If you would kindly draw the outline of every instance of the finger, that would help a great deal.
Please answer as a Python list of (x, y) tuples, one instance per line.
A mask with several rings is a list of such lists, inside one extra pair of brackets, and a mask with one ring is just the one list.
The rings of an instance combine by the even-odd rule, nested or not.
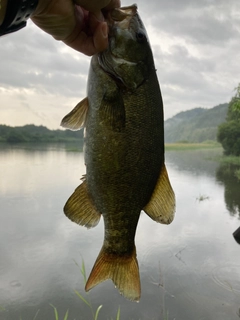
[(95, 30), (93, 37), (94, 46), (97, 50), (97, 52), (100, 52), (106, 49), (108, 45), (108, 26), (106, 22), (103, 22), (99, 24)]
[(87, 10), (92, 12), (99, 11), (103, 8), (107, 6), (109, 4), (110, 0), (90, 0), (92, 1), (86, 0), (74, 0), (74, 3), (86, 9)]
[(72, 48), (86, 55), (91, 56), (97, 53), (106, 49), (108, 45), (108, 29), (107, 25), (104, 21), (103, 23), (99, 23), (93, 35), (94, 36), (87, 36), (86, 32), (80, 31), (75, 33), (75, 37), (72, 36), (72, 37), (63, 41), (66, 44)]
[(94, 16), (97, 22), (103, 22), (104, 21), (104, 17), (101, 10), (98, 11), (92, 12), (91, 11), (91, 15)]
[(119, 0), (111, 0), (107, 6), (103, 8), (105, 9), (103, 10), (110, 10), (115, 8), (119, 8), (121, 5), (121, 1)]

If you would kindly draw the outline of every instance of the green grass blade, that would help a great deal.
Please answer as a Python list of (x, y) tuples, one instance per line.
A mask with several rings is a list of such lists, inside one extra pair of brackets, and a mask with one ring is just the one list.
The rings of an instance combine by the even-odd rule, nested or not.
[(53, 306), (55, 316), (55, 320), (59, 320), (58, 313), (56, 307), (51, 304), (50, 305), (52, 308)]
[(102, 306), (101, 304), (97, 309), (95, 315), (94, 320), (97, 320), (98, 318), (99, 311), (101, 310)]
[(64, 317), (64, 320), (67, 320), (68, 318), (68, 309)]
[(73, 259), (74, 262), (76, 266), (80, 269), (81, 269), (79, 265), (75, 259)]
[(85, 285), (87, 281), (86, 276), (86, 271), (84, 261), (82, 258), (81, 274), (82, 273), (84, 279)]
[(34, 320), (36, 320), (37, 316), (40, 311), (40, 310), (39, 308), (35, 315), (33, 319)]
[(120, 320), (120, 306), (118, 309), (116, 320)]
[(75, 294), (87, 305), (91, 308), (91, 306), (89, 302), (76, 290), (74, 290)]

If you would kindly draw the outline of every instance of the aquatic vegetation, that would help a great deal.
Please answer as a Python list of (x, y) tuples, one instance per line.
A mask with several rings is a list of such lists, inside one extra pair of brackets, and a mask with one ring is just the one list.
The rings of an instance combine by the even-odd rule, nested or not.
[(239, 181), (240, 179), (240, 169), (239, 169), (235, 171), (235, 175), (238, 179)]
[(225, 174), (231, 176), (235, 176), (239, 181), (240, 179), (240, 157), (231, 155), (229, 156), (224, 155), (214, 159), (218, 161), (222, 164), (222, 172), (223, 170)]
[(219, 159), (219, 162), (223, 163), (236, 165), (240, 165), (240, 157), (238, 156), (222, 156), (217, 159), (218, 161)]
[(165, 149), (168, 151), (175, 151), (190, 150), (209, 149), (217, 148), (222, 149), (221, 145), (219, 143), (210, 141), (206, 141), (201, 143), (189, 143), (182, 141), (178, 141), (180, 142), (172, 143), (166, 143), (165, 145)]
[[(79, 291), (75, 290), (74, 289), (75, 294), (84, 302), (84, 304), (88, 306), (91, 312), (93, 320), (97, 320), (100, 311), (103, 306), (101, 305), (98, 306), (96, 310), (95, 311), (91, 301), (90, 294), (87, 292), (84, 297)], [(79, 264), (75, 261), (74, 261), (75, 263), (79, 268), (84, 280), (84, 284), (86, 284), (87, 280), (86, 270), (85, 267), (84, 261), (82, 258), (82, 263), (80, 268)], [(120, 306), (117, 311), (116, 320), (120, 320)], [(114, 320), (112, 317), (111, 320)], [(58, 320), (57, 318), (56, 320)], [(65, 318), (64, 320), (66, 320)]]
[(200, 196), (195, 199), (200, 202), (205, 200), (209, 200), (209, 196), (203, 195), (198, 195)]
[[(59, 317), (57, 309), (54, 305), (50, 304), (53, 308), (54, 309), (55, 319), (55, 320), (59, 320)], [(68, 310), (67, 310), (63, 320), (68, 320)]]

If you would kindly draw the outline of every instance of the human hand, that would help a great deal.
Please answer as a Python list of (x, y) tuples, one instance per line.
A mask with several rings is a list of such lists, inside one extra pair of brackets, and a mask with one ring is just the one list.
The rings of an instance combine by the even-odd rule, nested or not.
[(90, 56), (105, 49), (108, 44), (108, 28), (101, 11), (103, 8), (107, 10), (120, 6), (120, 0), (73, 0), (48, 0), (39, 0), (39, 3), (35, 11), (31, 17), (32, 21), (39, 27), (46, 32), (52, 35), (56, 40), (60, 40), (69, 46), (78, 51)]

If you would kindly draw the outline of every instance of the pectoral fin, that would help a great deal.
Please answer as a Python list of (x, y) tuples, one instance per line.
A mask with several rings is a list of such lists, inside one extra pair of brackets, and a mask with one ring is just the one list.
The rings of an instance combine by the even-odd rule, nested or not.
[(165, 165), (163, 165), (159, 178), (151, 198), (149, 202), (143, 209), (154, 221), (159, 222), (165, 224), (170, 224), (174, 218), (175, 208), (175, 196), (170, 183)]
[(83, 226), (86, 226), (87, 228), (91, 228), (96, 226), (100, 220), (101, 214), (97, 211), (90, 198), (87, 191), (87, 185), (85, 180), (81, 185), (77, 187), (73, 194), (70, 197), (66, 203), (64, 207), (64, 212), (67, 217), (71, 220)]
[(87, 97), (85, 98), (75, 106), (75, 108), (62, 119), (61, 126), (68, 129), (75, 131), (81, 129), (84, 125), (88, 108), (88, 101)]
[(110, 128), (109, 129), (117, 132), (121, 132), (124, 129), (125, 125), (125, 111), (124, 102), (121, 95), (118, 91), (116, 91), (110, 95), (105, 95), (102, 100), (99, 111), (100, 111), (100, 117), (101, 121), (105, 123), (105, 125)]

